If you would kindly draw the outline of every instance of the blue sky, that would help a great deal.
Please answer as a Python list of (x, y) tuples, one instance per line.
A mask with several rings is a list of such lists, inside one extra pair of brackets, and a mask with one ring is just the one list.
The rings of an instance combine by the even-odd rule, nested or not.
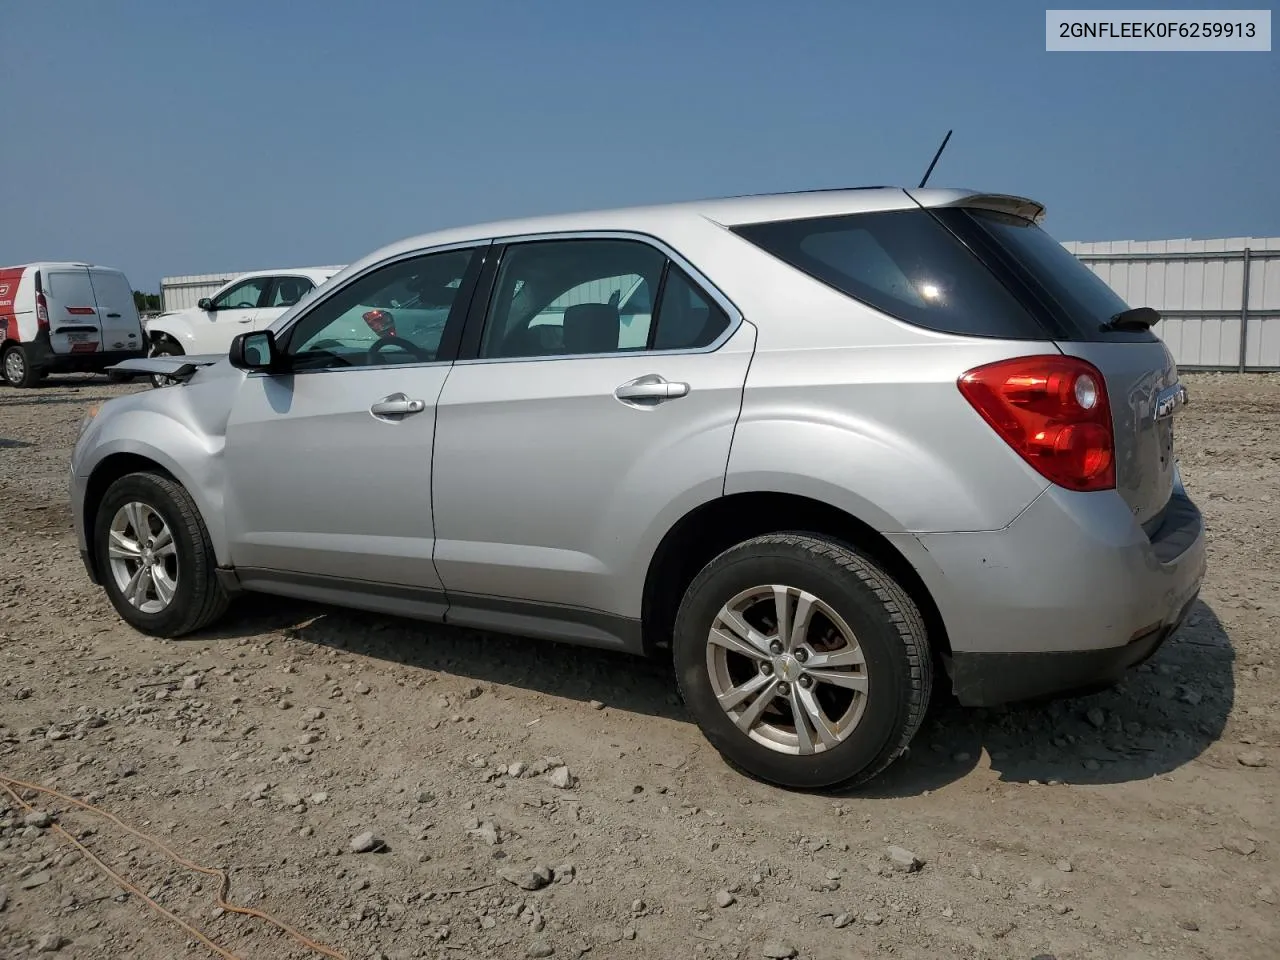
[(162, 275), (347, 262), (387, 242), (440, 227), (499, 217), (770, 190), (917, 182), (946, 128), (956, 131), (931, 183), (1023, 193), (1047, 203), (1049, 230), (1062, 240), (1280, 235), (1280, 54), (1051, 54), (1044, 51), (1044, 5), (1000, 0), (983, 4), (777, 0), (616, 0), (316, 2), (9, 0), (0, 12), (0, 159), (0, 264), (47, 258), (87, 259), (124, 268), (138, 288), (155, 290)]

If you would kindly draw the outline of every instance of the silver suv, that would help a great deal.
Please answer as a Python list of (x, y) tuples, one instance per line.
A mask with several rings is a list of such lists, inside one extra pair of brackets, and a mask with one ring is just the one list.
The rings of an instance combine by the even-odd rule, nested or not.
[(1028, 199), (947, 189), (870, 188), (750, 197), (516, 221), (444, 231), (391, 245), (350, 266), (266, 330), (237, 336), (227, 357), (139, 358), (119, 368), (175, 376), (177, 385), (111, 400), (86, 420), (71, 465), (75, 523), (86, 566), (126, 621), (144, 633), (172, 638), (211, 624), (241, 590), (645, 654), (667, 651), (689, 711), (724, 758), (751, 774), (785, 787), (818, 788), (870, 779), (907, 749), (942, 671), (962, 704), (988, 705), (1097, 687), (1150, 655), (1182, 621), (1206, 570), (1202, 517), (1183, 490), (1173, 452), (1173, 416), (1187, 399), (1170, 355), (1151, 329), (1155, 311), (1129, 306), (1037, 226), (1044, 208)]

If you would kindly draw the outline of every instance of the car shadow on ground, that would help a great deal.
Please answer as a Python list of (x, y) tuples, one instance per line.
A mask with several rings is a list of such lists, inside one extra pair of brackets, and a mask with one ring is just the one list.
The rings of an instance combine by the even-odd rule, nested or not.
[(595, 699), (616, 709), (686, 721), (690, 719), (679, 699), (669, 662), (551, 641), (510, 636), (322, 606), (301, 601), (247, 594), (239, 598), (225, 622), (190, 638), (201, 641), (238, 638), (282, 631), (305, 641), (417, 669), (434, 671), (485, 684), (512, 686), (558, 698), (587, 702)]
[[(1233, 652), (1222, 624), (1209, 606), (1199, 601), (1178, 634), (1163, 645), (1150, 661), (1130, 671), (1119, 685), (1094, 695), (987, 710), (960, 707), (950, 695), (945, 676), (936, 679), (934, 704), (909, 753), (872, 782), (839, 795), (858, 798), (915, 796), (947, 786), (988, 762), (1004, 781), (1087, 784), (1117, 783), (1145, 779), (1171, 771), (1193, 760), (1220, 737), (1234, 700)], [(250, 595), (240, 599), (224, 625), (192, 638), (207, 641), (282, 632), (309, 642), (418, 669), (435, 671), (483, 683), (513, 686), (566, 700), (600, 701), (615, 709), (692, 722), (678, 697), (669, 661), (641, 659), (620, 653), (334, 609), (297, 601)]]
[(987, 710), (962, 708), (945, 690), (938, 697), (910, 752), (876, 781), (852, 792), (851, 796), (881, 797), (912, 796), (943, 787), (967, 775), (976, 765), (988, 763), (1004, 782), (1104, 784), (1141, 780), (1167, 773), (1195, 759), (1220, 738), (1234, 702), (1233, 651), (1225, 629), (1212, 609), (1202, 601), (1196, 603), (1183, 627), (1145, 663), (1129, 671), (1118, 685), (1093, 695)]

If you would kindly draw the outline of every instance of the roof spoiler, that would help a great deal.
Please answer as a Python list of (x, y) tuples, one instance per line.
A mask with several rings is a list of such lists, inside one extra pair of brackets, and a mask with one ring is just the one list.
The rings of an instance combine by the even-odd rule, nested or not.
[(924, 202), (912, 192), (912, 198), (925, 207), (958, 207), (984, 209), (1019, 217), (1038, 224), (1043, 220), (1046, 212), (1044, 205), (1032, 199), (1011, 195), (988, 193), (966, 193), (934, 203)]

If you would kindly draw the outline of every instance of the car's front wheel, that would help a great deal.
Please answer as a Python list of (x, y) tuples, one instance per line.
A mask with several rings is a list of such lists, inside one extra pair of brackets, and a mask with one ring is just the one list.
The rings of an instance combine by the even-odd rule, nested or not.
[(156, 636), (175, 637), (197, 630), (215, 621), (224, 612), (229, 599), (216, 578), (216, 561), (208, 531), (189, 492), (169, 477), (158, 473), (137, 472), (118, 478), (108, 489), (98, 507), (93, 526), (96, 563), (111, 602), (122, 618), (141, 632)]
[(831, 540), (799, 533), (765, 535), (736, 545), (711, 561), (695, 578), (686, 593), (676, 619), (673, 648), (678, 680), (685, 702), (710, 743), (733, 765), (762, 780), (791, 788), (818, 789), (866, 782), (904, 753), (924, 717), (931, 693), (932, 667), (923, 620), (914, 601), (880, 566), (851, 547)]
[[(148, 351), (148, 358), (171, 356), (181, 356), (184, 352), (177, 343), (166, 337), (161, 337), (152, 341)], [(178, 382), (171, 377), (161, 374), (150, 374), (149, 379), (153, 388), (158, 388), (172, 385)]]

